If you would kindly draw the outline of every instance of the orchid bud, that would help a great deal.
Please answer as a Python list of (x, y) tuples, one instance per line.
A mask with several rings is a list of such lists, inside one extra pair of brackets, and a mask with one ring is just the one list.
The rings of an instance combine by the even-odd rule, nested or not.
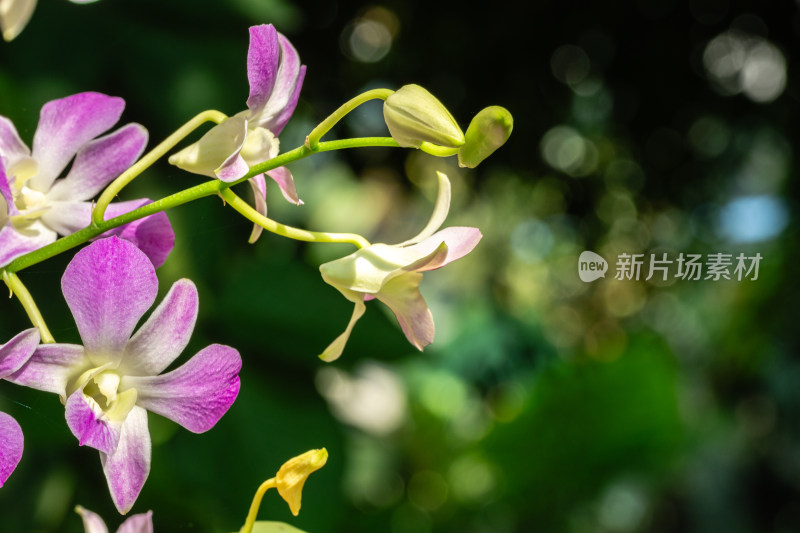
[(278, 491), (280, 495), (289, 505), (293, 515), (298, 516), (301, 505), (302, 490), (305, 482), (310, 474), (324, 466), (328, 457), (327, 449), (323, 448), (309, 451), (291, 459), (282, 465), (275, 478)]
[(466, 132), (466, 141), (457, 153), (460, 167), (474, 168), (507, 141), (513, 129), (513, 118), (509, 111), (499, 106), (490, 106), (480, 111), (472, 120)]
[(419, 148), (424, 141), (437, 145), (450, 148), (457, 148), (465, 143), (464, 135), (454, 118), (441, 102), (425, 89), (418, 85), (410, 84), (402, 87), (397, 91), (386, 98), (383, 109), (384, 117), (392, 137), (403, 147), (410, 147)]

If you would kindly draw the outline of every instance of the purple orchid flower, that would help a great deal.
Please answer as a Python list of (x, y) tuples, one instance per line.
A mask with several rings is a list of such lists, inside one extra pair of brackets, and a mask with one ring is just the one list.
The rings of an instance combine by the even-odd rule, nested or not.
[(376, 299), (387, 305), (395, 315), (405, 335), (411, 344), (421, 350), (433, 341), (434, 325), (432, 315), (418, 288), (423, 276), (423, 272), (437, 269), (468, 254), (475, 248), (482, 236), (478, 228), (466, 227), (451, 227), (437, 231), (447, 217), (450, 201), (450, 184), (446, 175), (438, 171), (439, 192), (433, 214), (425, 228), (415, 237), (397, 245), (377, 244), (362, 248), (350, 255), (321, 265), (320, 270), (324, 281), (336, 288), (346, 298), (355, 304), (352, 316), (345, 331), (330, 344), (319, 357), (326, 361), (333, 361), (341, 355), (355, 324), (365, 312), (365, 302)]
[[(117, 529), (116, 533), (153, 533), (152, 511), (147, 511), (149, 512), (133, 515), (126, 519)], [(108, 529), (105, 523), (99, 515), (80, 506), (76, 506), (75, 510), (82, 517), (85, 533), (108, 533)]]
[[(32, 152), (21, 140), (14, 125), (5, 117), (0, 116), (0, 266), (6, 265), (14, 259), (55, 241), (58, 235), (68, 235), (89, 225), (91, 221), (91, 199), (139, 158), (147, 142), (147, 131), (142, 125), (132, 123), (102, 137), (96, 137), (111, 128), (119, 119), (126, 104), (123, 99), (94, 92), (85, 92), (48, 102), (43, 106), (34, 139)], [(117, 235), (138, 244), (157, 267), (162, 265), (174, 245), (174, 235), (166, 214), (158, 213), (107, 232), (104, 236)], [(105, 218), (113, 218), (149, 203), (148, 198), (110, 204)], [(73, 158), (72, 165), (64, 179), (57, 179)]]
[[(271, 24), (251, 27), (247, 64), (250, 92), (247, 102), (248, 110), (239, 113), (211, 129), (198, 141), (170, 157), (169, 162), (187, 171), (221, 179), (226, 182), (236, 181), (247, 174), (250, 166), (274, 158), (279, 152), (278, 136), (290, 118), (297, 104), (306, 69), (300, 62), (298, 53), (286, 37), (279, 34)], [(297, 205), (301, 204), (291, 172), (284, 166), (266, 172), (278, 185), (286, 200)], [(266, 199), (266, 183), (263, 173), (248, 179), (254, 192), (256, 209), (265, 216), (267, 212)], [(255, 242), (263, 229), (256, 224), (249, 242)]]
[(159, 288), (154, 268), (145, 254), (128, 241), (113, 237), (97, 241), (78, 252), (67, 267), (62, 280), (62, 291), (76, 322), (83, 345), (49, 344), (39, 346), (30, 359), (6, 379), (18, 384), (59, 394), (66, 407), (66, 421), (81, 445), (88, 445), (100, 451), (101, 462), (115, 506), (123, 514), (130, 510), (145, 482), (150, 470), (151, 444), (147, 423), (147, 410), (158, 413), (197, 434), (212, 428), (233, 403), (239, 391), (241, 360), (237, 351), (229, 346), (214, 344), (203, 349), (181, 366), (169, 373), (161, 374), (181, 353), (189, 341), (198, 312), (198, 297), (195, 285), (188, 279), (177, 280), (160, 304), (134, 335), (136, 324), (155, 300)]
[[(17, 466), (21, 458), (24, 444), (22, 431), (18, 423), (8, 414), (0, 412), (0, 488), (2, 486)], [(4, 378), (16, 371), (30, 358), (39, 343), (40, 338), (38, 329), (33, 328), (22, 332), (0, 347), (0, 379)]]

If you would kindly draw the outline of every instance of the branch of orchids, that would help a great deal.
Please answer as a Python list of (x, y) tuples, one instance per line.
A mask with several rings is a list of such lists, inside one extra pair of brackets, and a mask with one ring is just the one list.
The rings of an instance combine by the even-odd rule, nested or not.
[(388, 89), (374, 89), (363, 93), (353, 98), (341, 106), (312, 130), (306, 138), (305, 145), (310, 150), (316, 151), (319, 144), (320, 139), (338, 123), (343, 118), (349, 113), (362, 104), (368, 101), (375, 99), (385, 100), (396, 91)]
[(347, 233), (316, 232), (293, 227), (282, 224), (262, 215), (228, 188), (220, 190), (221, 197), (234, 209), (252, 222), (273, 233), (296, 240), (308, 242), (325, 243), (350, 243), (359, 248), (370, 246), (370, 242), (360, 235)]
[[(400, 147), (391, 137), (365, 137), (324, 142), (320, 143), (314, 152), (303, 146), (293, 149), (263, 163), (254, 165), (245, 176), (233, 183), (227, 183), (214, 179), (178, 192), (117, 217), (96, 223), (43, 247), (17, 258), (5, 267), (5, 271), (12, 273), (20, 271), (82, 244), (107, 231), (150, 215), (176, 207), (200, 198), (219, 194), (233, 185), (244, 181), (253, 176), (298, 160), (318, 152), (363, 147)], [(335, 240), (313, 239), (313, 242), (350, 242), (360, 247), (370, 244), (358, 235), (349, 240)], [(303, 232), (308, 236), (314, 232)]]
[(33, 298), (30, 293), (17, 275), (4, 269), (1, 276), (11, 292), (10, 297), (15, 294), (25, 310), (32, 324), (39, 329), (42, 343), (54, 343), (55, 341), (46, 324)]
[(108, 206), (125, 186), (130, 183), (139, 175), (176, 146), (182, 140), (206, 122), (212, 122), (219, 124), (228, 118), (225, 114), (215, 110), (206, 110), (190, 120), (173, 133), (114, 180), (104, 191), (98, 200), (92, 212), (92, 225), (98, 225), (102, 223), (105, 212)]

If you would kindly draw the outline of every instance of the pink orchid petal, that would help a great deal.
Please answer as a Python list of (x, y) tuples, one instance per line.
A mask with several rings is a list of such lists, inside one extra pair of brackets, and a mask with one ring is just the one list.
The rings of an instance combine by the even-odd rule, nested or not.
[[(112, 236), (117, 236), (134, 244), (147, 255), (155, 268), (162, 266), (174, 247), (175, 235), (167, 214), (163, 212), (159, 212), (108, 231), (95, 238), (95, 240)], [(142, 199), (110, 203), (103, 219), (108, 220), (127, 213), (150, 203), (151, 199)]]
[(278, 185), (285, 199), (291, 203), (298, 205), (302, 205), (303, 201), (299, 199), (293, 177), (290, 171), (287, 167), (279, 167), (266, 172)]
[(108, 135), (98, 138), (81, 148), (78, 152), (68, 175), (63, 179), (56, 181), (47, 196), (51, 200), (60, 200), (81, 201), (91, 199), (107, 186), (110, 182), (131, 166), (141, 155), (147, 143), (148, 135), (147, 130), (141, 125), (133, 123), (125, 126)]
[(13, 166), (16, 161), (30, 156), (30, 151), (20, 137), (13, 123), (6, 117), (0, 116), (0, 155), (4, 159), (9, 167)]
[(8, 414), (0, 412), (0, 487), (2, 487), (8, 478), (15, 469), (21, 458), (23, 451), (24, 443), (22, 431), (18, 423)]
[(68, 396), (65, 408), (65, 415), (68, 426), (78, 440), (80, 446), (86, 445), (108, 454), (112, 454), (119, 444), (122, 422), (107, 420), (102, 409), (96, 403), (88, 399), (80, 389)]
[(345, 331), (336, 338), (318, 357), (324, 361), (331, 362), (340, 357), (356, 323), (363, 315), (366, 309), (362, 295), (354, 292), (340, 289), (340, 292), (351, 301), (354, 301), (354, 309)]
[(136, 514), (131, 516), (121, 524), (116, 533), (153, 533), (152, 515), (152, 511), (148, 511), (147, 513)]
[(431, 265), (427, 265), (414, 269), (420, 272), (437, 269), (466, 255), (474, 249), (482, 238), (482, 234), (477, 228), (467, 227), (450, 227), (436, 233), (419, 243), (405, 248), (408, 250), (413, 250), (421, 254), (428, 255), (424, 252), (433, 251), (443, 243), (447, 245), (448, 253), (445, 261)]
[(48, 210), (42, 214), (41, 219), (48, 227), (61, 235), (69, 235), (88, 226), (91, 222), (91, 217), (92, 203), (85, 201), (54, 201), (49, 203)]
[(150, 376), (159, 374), (165, 369), (178, 357), (188, 344), (195, 325), (198, 311), (198, 296), (196, 287), (193, 282), (187, 279), (181, 279), (174, 283), (165, 297), (143, 325), (138, 330), (127, 344), (121, 364), (120, 371), (126, 375)]
[(281, 55), (277, 76), (268, 101), (259, 109), (250, 108), (253, 112), (251, 116), (257, 125), (271, 130), (275, 135), (279, 135), (282, 130), (295, 110), (305, 73), (305, 67), (300, 65), (300, 61), (298, 53), (285, 36), (278, 34), (278, 39), (280, 43)]
[(66, 401), (66, 388), (70, 379), (90, 364), (85, 355), (83, 346), (68, 344), (42, 344), (37, 347), (31, 357), (15, 372), (5, 378), (6, 380), (16, 384), (39, 390), (58, 394), (62, 397), (62, 401)]
[(16, 228), (9, 223), (4, 226), (0, 227), (0, 267), (4, 266), (18, 257), (42, 247), (55, 241), (57, 237), (56, 232), (47, 227), (40, 221), (35, 221), (23, 228)]
[(410, 343), (420, 350), (432, 342), (435, 330), (432, 315), (428, 307), (418, 289), (418, 285), (422, 279), (422, 274), (415, 272), (409, 272), (395, 277), (388, 281), (375, 297), (387, 305), (394, 313), (405, 335)]
[(99, 515), (80, 506), (77, 506), (75, 510), (81, 516), (85, 532), (83, 533), (109, 533), (106, 525)]
[[(259, 214), (266, 217), (267, 213), (267, 207), (266, 198), (267, 192), (264, 174), (260, 174), (249, 179), (248, 181), (254, 194), (254, 207)], [(260, 236), (263, 230), (263, 227), (255, 223), (248, 241), (251, 244), (256, 242)]]
[(42, 108), (39, 122), (33, 141), (33, 155), (39, 166), (39, 171), (30, 181), (35, 190), (48, 191), (54, 181), (81, 147), (110, 128), (119, 120), (125, 105), (124, 99), (93, 92), (84, 92), (46, 103)]
[(291, 117), (299, 100), (299, 96), (301, 91), (306, 71), (306, 65), (300, 67), (293, 90), (289, 95), (285, 105), (275, 114), (273, 119), (269, 124), (271, 130), (276, 135), (280, 134)]
[(250, 89), (247, 105), (250, 110), (263, 108), (269, 100), (274, 87), (278, 69), (281, 50), (278, 39), (278, 34), (273, 25), (269, 24), (250, 27), (250, 40), (247, 59), (247, 70)]
[(230, 407), (236, 398), (240, 387), (239, 372), (241, 368), (241, 359), (238, 352), (229, 346), (213, 344), (202, 350), (180, 367), (168, 373), (157, 376), (125, 376), (121, 384), (124, 388), (135, 388), (138, 394), (137, 405), (170, 419), (195, 433), (201, 433), (211, 429)]
[(122, 425), (119, 443), (113, 454), (106, 454), (100, 451), (101, 462), (113, 501), (118, 511), (122, 514), (126, 514), (133, 506), (149, 474), (151, 461), (151, 441), (147, 421), (147, 411), (141, 407), (135, 406), (130, 412)]
[(0, 378), (3, 378), (19, 370), (31, 357), (39, 344), (40, 340), (39, 330), (35, 328), (31, 328), (20, 333), (15, 336), (5, 344), (0, 346)]
[(11, 185), (8, 177), (5, 171), (5, 166), (3, 161), (2, 152), (0, 152), (0, 196), (3, 201), (3, 209), (0, 213), (0, 224), (6, 223), (5, 222), (7, 214), (14, 215), (19, 212), (14, 203), (14, 198), (11, 189)]
[(62, 291), (75, 320), (84, 345), (88, 353), (103, 354), (111, 360), (120, 357), (138, 321), (154, 302), (159, 287), (153, 265), (144, 253), (128, 241), (112, 237), (94, 242), (77, 253), (67, 267), (62, 279)]

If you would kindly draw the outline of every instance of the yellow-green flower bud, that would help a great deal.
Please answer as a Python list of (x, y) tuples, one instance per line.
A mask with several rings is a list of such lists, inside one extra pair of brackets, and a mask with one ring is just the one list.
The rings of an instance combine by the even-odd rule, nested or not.
[(464, 134), (453, 117), (440, 101), (425, 89), (418, 85), (412, 84), (404, 86), (386, 98), (383, 109), (384, 117), (391, 135), (401, 146), (419, 148), (422, 142), (429, 142), (443, 147), (457, 148), (463, 145), (465, 141)]
[(458, 155), (459, 164), (461, 167), (474, 168), (507, 141), (513, 129), (513, 118), (509, 111), (499, 106), (491, 106), (482, 110), (473, 118), (466, 132), (466, 141), (460, 149)]

